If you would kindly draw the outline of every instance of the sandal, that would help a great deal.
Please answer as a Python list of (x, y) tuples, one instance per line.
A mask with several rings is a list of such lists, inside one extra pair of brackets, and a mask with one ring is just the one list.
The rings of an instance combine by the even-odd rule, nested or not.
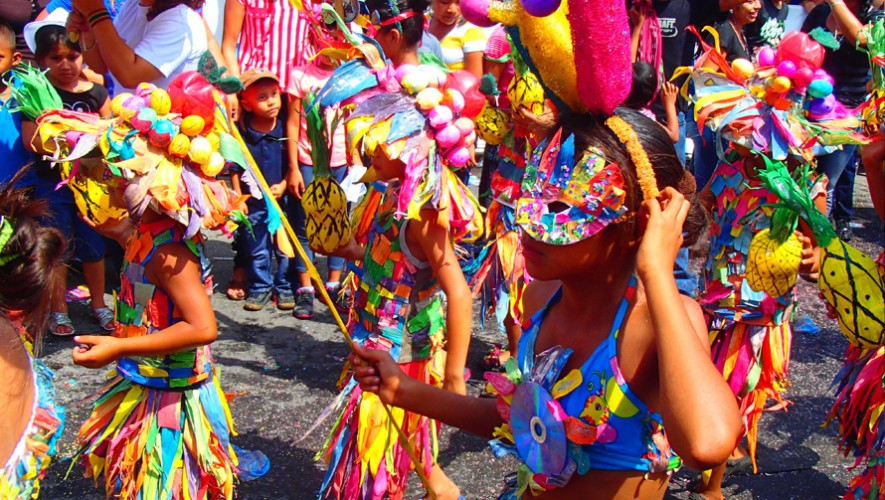
[(91, 317), (97, 321), (101, 327), (103, 329), (108, 332), (114, 332), (116, 322), (114, 312), (106, 306), (98, 309), (92, 309), (91, 313)]
[(233, 279), (230, 282), (226, 291), (226, 295), (229, 300), (237, 301), (244, 300), (246, 296), (246, 284), (243, 280)]
[[(52, 335), (60, 337), (67, 337), (75, 335), (76, 331), (68, 313), (56, 312), (52, 312), (47, 325), (48, 331)], [(65, 328), (70, 331), (62, 331), (61, 328)]]

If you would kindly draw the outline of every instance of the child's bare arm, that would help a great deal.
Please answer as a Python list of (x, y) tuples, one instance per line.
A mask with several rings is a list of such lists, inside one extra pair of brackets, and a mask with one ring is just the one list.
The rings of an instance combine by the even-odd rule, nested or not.
[(407, 227), (407, 242), (417, 241), (424, 258), (430, 265), (446, 297), (446, 334), (447, 340), (446, 349), (447, 353), (444, 384), (446, 389), (462, 394), (466, 394), (464, 372), (471, 335), (472, 297), (454, 251), (449, 232), (438, 224), (438, 212), (431, 209), (421, 210), (421, 220), (411, 221)]
[(164, 355), (184, 351), (212, 343), (217, 338), (217, 325), (211, 304), (203, 286), (199, 261), (184, 244), (167, 244), (158, 248), (155, 255), (145, 268), (149, 281), (167, 293), (182, 315), (182, 321), (153, 334), (139, 337), (121, 338), (101, 336), (76, 336), (75, 343), (87, 345), (91, 348), (76, 347), (72, 355), (76, 364), (92, 368), (102, 367), (123, 357)]
[(648, 209), (649, 217), (637, 257), (637, 271), (646, 289), (650, 319), (653, 327), (658, 363), (659, 383), (656, 407), (663, 417), (670, 443), (687, 465), (698, 470), (704, 470), (724, 462), (734, 448), (739, 436), (741, 426), (739, 412), (732, 392), (710, 359), (709, 349), (704, 338), (706, 328), (696, 306), (691, 313), (682, 301), (673, 276), (673, 264), (682, 240), (682, 225), (689, 210), (689, 203), (671, 187), (662, 192), (663, 205), (657, 200), (649, 200), (643, 204)]
[(670, 82), (663, 82), (661, 89), (661, 99), (665, 109), (666, 115), (666, 123), (665, 127), (671, 140), (674, 144), (678, 142), (680, 135), (676, 105), (678, 97), (678, 87), (674, 84)]
[(385, 403), (427, 416), (441, 422), (490, 439), (495, 429), (503, 421), (496, 408), (496, 400), (462, 395), (434, 387), (416, 380), (404, 374), (387, 352), (365, 348), (355, 345), (354, 366), (354, 375), (363, 391), (376, 393)]
[(112, 113), (110, 105), (111, 101), (109, 96), (99, 109), (98, 113), (100, 117), (105, 118), (111, 117)]
[(303, 118), (301, 115), (301, 99), (290, 94), (290, 103), (288, 116), (286, 126), (289, 143), (287, 148), (289, 165), (286, 181), (288, 192), (300, 200), (302, 194), (305, 188), (303, 176), (301, 174), (299, 160), (299, 141), (301, 122)]

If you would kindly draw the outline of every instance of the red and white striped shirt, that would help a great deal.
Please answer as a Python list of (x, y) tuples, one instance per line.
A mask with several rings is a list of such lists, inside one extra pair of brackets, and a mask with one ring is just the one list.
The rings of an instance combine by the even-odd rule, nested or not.
[(277, 75), (282, 89), (288, 88), (290, 71), (293, 67), (306, 65), (313, 50), (308, 40), (309, 23), (292, 5), (289, 0), (238, 0), (245, 8), (245, 15), (239, 41), (238, 62), (242, 73), (250, 69), (264, 69)]

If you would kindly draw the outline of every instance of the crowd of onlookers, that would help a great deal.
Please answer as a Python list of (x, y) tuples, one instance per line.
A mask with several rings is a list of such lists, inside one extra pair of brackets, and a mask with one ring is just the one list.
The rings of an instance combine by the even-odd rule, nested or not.
[[(287, 0), (227, 0), (213, 5), (224, 23), (220, 42), (203, 14), (203, 0), (9, 0), (0, 6), (0, 71), (22, 63), (42, 68), (68, 108), (108, 116), (110, 99), (147, 81), (163, 88), (176, 74), (195, 69), (201, 54), (207, 50), (244, 81), (246, 90), (231, 99), (231, 114), (238, 120), (244, 139), (302, 241), (306, 241), (300, 197), (313, 176), (310, 150), (301, 113), (301, 100), (324, 84), (332, 74), (333, 63), (324, 57), (311, 58), (321, 44), (305, 17)], [(680, 81), (669, 83), (677, 68), (691, 65), (700, 52), (701, 39), (692, 32), (712, 25), (718, 34), (718, 45), (729, 62), (737, 58), (751, 59), (760, 46), (776, 43), (788, 30), (824, 27), (837, 34), (839, 49), (824, 60), (824, 67), (834, 79), (834, 97), (848, 107), (858, 107), (866, 93), (868, 65), (866, 55), (855, 49), (856, 31), (839, 27), (861, 26), (881, 16), (880, 2), (845, 0), (848, 9), (834, 10), (822, 0), (808, 0), (792, 5), (784, 0), (633, 0), (630, 11), (635, 62), (633, 92), (626, 103), (665, 125), (685, 166), (693, 172), (699, 189), (705, 185), (718, 161), (716, 139), (709, 130), (699, 131), (690, 105), (677, 92)], [(3, 104), (0, 108), (0, 181), (7, 181), (23, 166), (36, 161), (21, 183), (32, 189), (33, 196), (48, 199), (53, 214), (50, 222), (74, 241), (72, 256), (81, 262), (94, 319), (105, 329), (113, 329), (113, 313), (103, 301), (105, 256), (112, 247), (77, 216), (73, 197), (66, 187), (57, 188), (61, 178), (29, 140), (36, 127), (10, 111), (9, 92), (3, 83)], [(315, 293), (304, 262), (298, 257), (293, 263), (275, 247), (275, 235), (268, 233), (266, 207), (259, 199), (239, 204), (256, 229), (248, 238), (242, 233), (234, 240), (235, 270), (225, 294), (232, 300), (244, 300), (246, 310), (258, 311), (272, 302), (302, 319), (312, 318)], [(463, 20), (458, 0), (408, 1), (409, 9), (424, 16), (425, 29), (420, 32), (422, 57), (435, 58), (453, 70), (466, 70), (478, 76), (492, 73), (500, 91), (494, 104), (509, 109), (506, 88), (514, 73), (508, 37), (503, 27), (479, 28)], [(844, 239), (850, 239), (853, 185), (858, 162), (856, 147), (850, 146), (818, 159), (817, 169), (829, 177), (830, 215)], [(367, 18), (390, 2), (345, 0), (343, 10), (354, 31), (365, 29), (352, 21), (360, 11)], [(496, 162), (497, 147), (487, 146), (472, 164), (481, 166), (480, 196), (487, 201), (488, 180)], [(53, 305), (49, 332), (64, 336), (75, 333), (64, 300)], [(326, 288), (339, 298), (344, 261), (335, 257), (328, 259)], [(336, 178), (342, 180), (348, 171), (342, 140), (335, 141), (330, 165)], [(237, 171), (232, 173), (232, 188), (242, 192)], [(714, 43), (710, 33), (702, 34), (704, 42)], [(401, 13), (393, 22), (402, 22), (410, 16)]]

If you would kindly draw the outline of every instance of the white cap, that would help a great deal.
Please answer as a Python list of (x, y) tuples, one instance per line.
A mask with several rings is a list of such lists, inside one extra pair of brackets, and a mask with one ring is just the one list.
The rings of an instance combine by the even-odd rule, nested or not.
[(29, 23), (24, 26), (23, 33), (25, 41), (28, 47), (32, 52), (36, 52), (36, 43), (35, 39), (37, 31), (42, 27), (54, 25), (65, 27), (69, 12), (62, 8), (56, 8), (42, 20)]

